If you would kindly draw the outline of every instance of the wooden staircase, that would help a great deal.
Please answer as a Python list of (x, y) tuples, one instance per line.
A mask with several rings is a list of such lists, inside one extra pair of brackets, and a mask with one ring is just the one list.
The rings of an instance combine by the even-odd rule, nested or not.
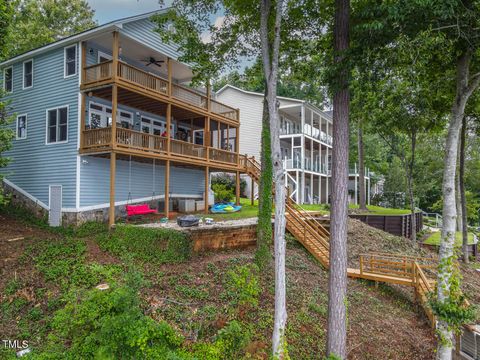
[[(347, 276), (354, 278), (358, 278), (413, 287), (415, 298), (423, 308), (433, 328), (436, 322), (434, 315), (428, 305), (428, 293), (434, 291), (435, 281), (425, 275), (424, 269), (435, 269), (435, 265), (431, 263), (432, 259), (385, 253), (370, 253), (359, 256), (359, 268), (347, 268)], [(329, 232), (322, 223), (286, 196), (285, 214), (286, 220), (286, 229), (328, 270), (330, 263), (329, 254)], [(242, 160), (244, 170), (255, 182), (259, 183), (261, 171), (261, 165), (252, 157), (245, 156)]]

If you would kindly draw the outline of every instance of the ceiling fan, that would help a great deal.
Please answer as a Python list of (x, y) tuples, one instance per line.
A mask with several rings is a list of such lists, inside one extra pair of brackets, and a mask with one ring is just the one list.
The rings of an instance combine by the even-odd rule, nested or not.
[(155, 65), (160, 67), (162, 63), (166, 62), (163, 60), (157, 60), (153, 57), (149, 57), (149, 58), (141, 60), (142, 61), (146, 63), (146, 66)]

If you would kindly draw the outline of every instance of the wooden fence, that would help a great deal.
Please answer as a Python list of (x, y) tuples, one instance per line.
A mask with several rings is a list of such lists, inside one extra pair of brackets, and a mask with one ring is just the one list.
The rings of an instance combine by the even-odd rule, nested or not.
[[(365, 214), (366, 215), (358, 214), (350, 214), (349, 217), (352, 218), (357, 219), (371, 226), (397, 236), (402, 236), (408, 238), (410, 237), (412, 229), (411, 220), (412, 214), (396, 215), (387, 215)], [(418, 232), (422, 229), (423, 225), (423, 216), (421, 212), (415, 213), (416, 221), (416, 232)]]

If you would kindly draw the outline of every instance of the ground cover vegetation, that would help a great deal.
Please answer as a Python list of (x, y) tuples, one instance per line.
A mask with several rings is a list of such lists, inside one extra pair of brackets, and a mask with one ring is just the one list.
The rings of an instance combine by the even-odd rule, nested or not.
[[(260, 359), (270, 355), (270, 335), (273, 328), (273, 301), (274, 294), (272, 274), (259, 272), (251, 249), (202, 254), (187, 253), (183, 235), (175, 232), (139, 228), (131, 225), (122, 225), (112, 234), (102, 224), (88, 223), (76, 229), (53, 229), (40, 222), (31, 223), (31, 215), (19, 210), (12, 216), (3, 209), (0, 215), (5, 230), (0, 237), (1, 244), (8, 254), (1, 262), (0, 302), (2, 335), (11, 338), (28, 339), (32, 353), (25, 358), (35, 359), (94, 358), (223, 359)], [(349, 303), (348, 348), (350, 359), (363, 359), (366, 352), (374, 358), (401, 359), (411, 357), (429, 359), (435, 341), (422, 312), (415, 313), (410, 292), (398, 287), (381, 286), (377, 288), (367, 282), (349, 281), (348, 299)], [(326, 339), (328, 273), (292, 237), (287, 237), (287, 300), (290, 317), (287, 334), (290, 340), (287, 347), (290, 358), (314, 359), (326, 350)], [(359, 253), (373, 249), (414, 254), (417, 250), (403, 240), (353, 221), (348, 228), (352, 251), (347, 262), (354, 267)], [(1, 358), (16, 358), (13, 351), (2, 350)], [(108, 284), (108, 289), (102, 291), (95, 287), (100, 284)], [(470, 283), (472, 292), (478, 290), (478, 284)], [(24, 236), (23, 240), (7, 241), (20, 235)]]

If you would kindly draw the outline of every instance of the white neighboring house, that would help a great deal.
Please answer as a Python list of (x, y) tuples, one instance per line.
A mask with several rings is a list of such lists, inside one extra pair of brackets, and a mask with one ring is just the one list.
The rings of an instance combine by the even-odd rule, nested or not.
[[(332, 120), (331, 113), (323, 111), (305, 101), (286, 97), (277, 97), (280, 103), (279, 114), (280, 118), (281, 144), (282, 155), (291, 197), (298, 203), (327, 203), (330, 195), (330, 169), (332, 142)], [(226, 104), (233, 104), (240, 109), (240, 152), (255, 156), (260, 161), (262, 117), (263, 107), (263, 94), (254, 92), (246, 91), (231, 85), (226, 85), (216, 93), (217, 99)], [(251, 183), (247, 182), (247, 193), (251, 192)]]
[[(284, 166), (286, 171), (290, 197), (299, 204), (310, 203), (328, 203), (331, 191), (332, 120), (332, 111), (323, 111), (303, 100), (278, 96), (277, 98), (280, 103), (279, 110), (281, 149)], [(251, 155), (260, 161), (262, 119), (264, 94), (244, 90), (229, 84), (227, 84), (216, 93), (216, 99), (228, 105), (233, 105), (240, 109), (240, 153)], [(352, 168), (349, 173), (349, 189), (358, 188), (358, 174), (355, 167), (355, 172)], [(366, 168), (367, 197), (368, 203), (370, 196), (370, 183), (369, 172)], [(251, 196), (252, 182), (247, 180), (247, 194)], [(350, 202), (357, 203), (356, 196), (352, 193), (350, 197)], [(253, 186), (254, 195), (257, 195), (257, 187)]]

